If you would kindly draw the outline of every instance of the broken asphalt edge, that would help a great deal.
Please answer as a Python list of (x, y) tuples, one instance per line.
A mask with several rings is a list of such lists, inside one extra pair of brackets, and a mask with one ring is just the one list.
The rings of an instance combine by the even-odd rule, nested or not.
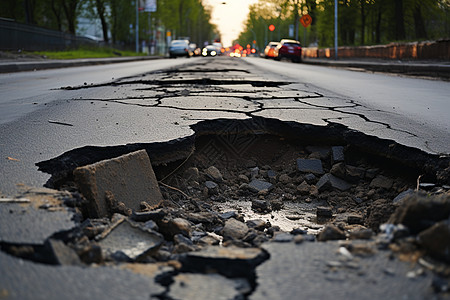
[[(447, 165), (450, 160), (448, 154), (442, 155), (427, 153), (418, 149), (400, 144), (392, 140), (380, 138), (352, 130), (341, 124), (331, 123), (326, 126), (320, 126), (289, 121), (283, 121), (276, 119), (253, 116), (252, 118), (241, 120), (218, 119), (201, 121), (190, 126), (193, 131), (192, 135), (165, 142), (147, 143), (140, 143), (105, 147), (87, 146), (70, 150), (52, 159), (36, 163), (38, 170), (52, 175), (45, 186), (53, 188), (57, 187), (59, 182), (71, 177), (72, 172), (75, 168), (113, 158), (139, 150), (145, 149), (154, 167), (184, 159), (190, 155), (195, 148), (195, 141), (197, 137), (213, 134), (230, 134), (223, 128), (230, 128), (242, 135), (260, 134), (279, 135), (291, 139), (300, 139), (306, 142), (320, 144), (350, 145), (356, 151), (375, 156), (411, 170), (419, 170), (424, 174), (431, 176), (439, 169)], [(176, 151), (168, 151), (173, 147)]]

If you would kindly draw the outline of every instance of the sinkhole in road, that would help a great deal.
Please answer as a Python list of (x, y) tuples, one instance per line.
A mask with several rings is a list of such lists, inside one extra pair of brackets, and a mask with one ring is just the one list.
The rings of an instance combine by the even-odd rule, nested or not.
[(61, 189), (77, 190), (77, 186), (73, 182), (73, 170), (77, 167), (112, 158), (144, 148), (149, 156), (164, 199), (163, 206), (171, 206), (194, 212), (211, 211), (217, 214), (234, 212), (246, 221), (253, 220), (263, 221), (265, 229), (288, 231), (299, 229), (310, 234), (317, 234), (325, 224), (333, 223), (348, 230), (366, 228), (378, 232), (380, 224), (386, 222), (394, 211), (397, 196), (406, 194), (415, 189), (425, 189), (434, 193), (444, 192), (448, 187), (449, 159), (425, 153), (417, 149), (406, 147), (389, 140), (384, 140), (355, 131), (338, 124), (319, 126), (256, 117), (245, 120), (234, 120), (224, 119), (200, 122), (191, 126), (195, 133), (191, 136), (167, 142), (104, 147), (90, 146), (72, 150), (54, 159), (38, 163), (39, 169), (53, 175), (46, 186)]

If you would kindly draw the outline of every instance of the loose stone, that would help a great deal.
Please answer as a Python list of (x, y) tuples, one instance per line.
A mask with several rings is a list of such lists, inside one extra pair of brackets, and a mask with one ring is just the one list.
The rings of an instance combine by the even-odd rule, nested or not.
[(301, 158), (297, 159), (297, 167), (300, 172), (309, 173), (319, 174), (323, 174), (324, 173), (321, 160), (317, 159), (299, 159)]

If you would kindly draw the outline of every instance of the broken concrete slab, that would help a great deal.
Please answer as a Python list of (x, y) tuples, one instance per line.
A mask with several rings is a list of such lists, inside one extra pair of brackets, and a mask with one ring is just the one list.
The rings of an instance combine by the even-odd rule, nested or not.
[(75, 228), (77, 224), (74, 220), (75, 213), (59, 206), (56, 210), (44, 209), (40, 209), (33, 204), (36, 204), (31, 196), (31, 202), (25, 204), (9, 203), (0, 203), (0, 242), (5, 243), (16, 244), (43, 245), (48, 238), (55, 234), (71, 230)]
[(230, 279), (217, 274), (195, 274), (183, 273), (174, 277), (174, 283), (170, 285), (170, 290), (168, 294), (169, 299), (197, 300), (200, 299), (244, 299), (244, 294), (251, 292), (251, 287), (247, 280), (243, 279)]
[(335, 146), (331, 147), (331, 163), (333, 164), (338, 162), (342, 162), (345, 160), (344, 151), (344, 147), (342, 146)]
[(268, 258), (267, 254), (263, 249), (257, 248), (240, 248), (233, 246), (228, 247), (214, 246), (210, 246), (200, 251), (185, 253), (180, 259), (183, 271), (192, 272), (215, 272), (230, 278), (253, 278), (254, 268)]
[(39, 264), (16, 258), (0, 252), (0, 264), (4, 270), (9, 270), (6, 272), (2, 272), (2, 280), (0, 280), (0, 291), (2, 298), (9, 299), (25, 300), (30, 299), (40, 300), (65, 299), (69, 300), (90, 299), (107, 300), (118, 299), (139, 299), (146, 300), (150, 299), (165, 292), (165, 288), (155, 281), (157, 274), (146, 274), (146, 276), (127, 270), (122, 270), (111, 267), (102, 267), (90, 268), (74, 266), (54, 266)]
[(156, 251), (163, 242), (163, 237), (158, 233), (142, 228), (138, 224), (133, 224), (129, 221), (123, 219), (115, 224), (109, 231), (98, 243), (102, 249), (105, 257), (110, 257), (119, 251), (124, 254), (132, 260), (139, 260), (153, 251)]
[(154, 206), (160, 204), (162, 200), (162, 196), (149, 158), (145, 150), (140, 150), (112, 159), (106, 160), (93, 164), (77, 168), (73, 171), (75, 180), (82, 194), (90, 201), (89, 208), (89, 214), (94, 217), (99, 217), (111, 215), (112, 206), (122, 203), (128, 208), (135, 210), (139, 210), (141, 202), (146, 202), (150, 205)]
[(298, 160), (297, 158), (297, 167), (300, 172), (318, 174), (322, 174), (324, 173), (321, 160), (317, 159), (303, 159), (299, 158)]
[(262, 180), (254, 179), (248, 185), (248, 187), (251, 191), (256, 193), (261, 192), (265, 190), (269, 191), (270, 190), (273, 188), (273, 184), (270, 183)]
[(330, 188), (335, 188), (342, 191), (345, 191), (351, 188), (351, 185), (342, 179), (339, 178), (329, 173), (327, 173), (321, 177), (316, 185), (317, 189), (321, 192)]

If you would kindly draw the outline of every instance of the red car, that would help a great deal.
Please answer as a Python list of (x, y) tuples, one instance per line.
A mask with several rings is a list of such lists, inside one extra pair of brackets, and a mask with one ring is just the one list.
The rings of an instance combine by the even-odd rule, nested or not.
[(283, 58), (290, 59), (294, 62), (301, 62), (302, 49), (301, 45), (299, 41), (286, 39), (281, 39), (280, 44), (276, 47), (275, 52), (275, 58), (276, 60), (280, 60)]

